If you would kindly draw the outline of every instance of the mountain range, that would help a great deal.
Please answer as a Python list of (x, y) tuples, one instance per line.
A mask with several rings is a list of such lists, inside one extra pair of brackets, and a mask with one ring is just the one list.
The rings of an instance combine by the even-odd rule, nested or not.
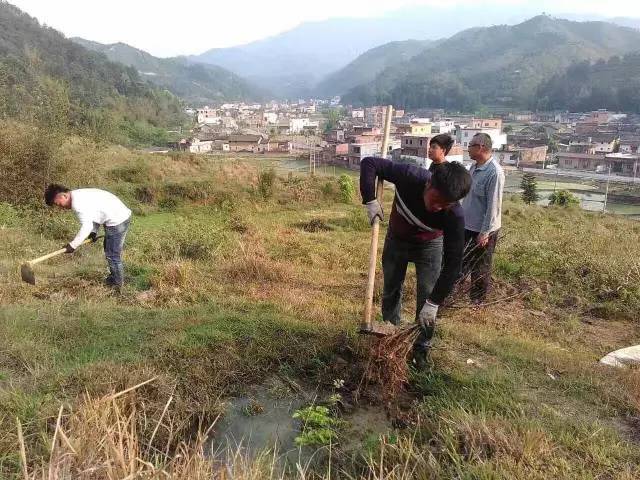
[[(480, 2), (476, 5), (439, 4), (406, 7), (375, 18), (335, 18), (317, 22), (306, 22), (289, 31), (247, 44), (228, 48), (212, 49), (189, 58), (195, 61), (219, 65), (269, 90), (278, 96), (292, 98), (305, 97), (321, 93), (343, 93), (344, 87), (354, 87), (353, 81), (342, 80), (339, 71), (370, 50), (392, 42), (403, 42), (410, 39), (435, 41), (448, 38), (458, 33), (472, 28), (502, 25), (514, 25), (540, 14), (540, 7), (523, 5), (488, 5)], [(640, 27), (640, 20), (621, 17), (607, 19), (607, 22), (627, 26)], [(336, 81), (339, 88), (330, 88), (330, 81)], [(351, 72), (358, 76), (358, 70), (352, 67)], [(584, 18), (595, 20), (605, 20), (601, 18)]]
[(357, 104), (393, 104), (407, 108), (413, 108), (426, 106), (462, 109), (480, 105), (530, 106), (540, 83), (555, 75), (562, 74), (573, 63), (584, 61), (595, 61), (640, 50), (640, 30), (619, 26), (604, 22), (575, 22), (541, 15), (514, 26), (505, 25), (467, 30), (424, 50), (408, 60), (386, 68), (371, 82), (351, 88), (343, 100)]
[(536, 8), (526, 7), (515, 9), (484, 5), (460, 7), (455, 5), (451, 6), (444, 5), (434, 6), (417, 6), (400, 9), (376, 18), (334, 18), (318, 22), (307, 22), (289, 31), (244, 45), (228, 48), (211, 49), (199, 55), (191, 56), (190, 60), (222, 66), (273, 92), (277, 95), (292, 98), (312, 95), (316, 86), (329, 74), (342, 68), (369, 50), (387, 43), (410, 39), (431, 40), (447, 37), (467, 28), (503, 23), (512, 23), (524, 20), (534, 14)]
[(151, 82), (166, 89), (190, 103), (198, 105), (219, 101), (242, 100), (256, 101), (266, 99), (268, 93), (254, 86), (239, 76), (219, 66), (191, 62), (186, 57), (158, 58), (153, 56), (148, 53), (123, 43), (103, 44), (76, 37), (71, 39), (75, 42), (90, 50), (102, 53), (111, 60), (135, 68), (142, 77)]

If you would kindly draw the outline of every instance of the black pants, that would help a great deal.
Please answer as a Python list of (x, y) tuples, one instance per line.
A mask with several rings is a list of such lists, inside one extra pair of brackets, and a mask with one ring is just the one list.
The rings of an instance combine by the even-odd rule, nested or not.
[(491, 233), (486, 247), (481, 247), (476, 244), (476, 239), (480, 232), (465, 230), (465, 251), (462, 272), (463, 279), (470, 275), (471, 279), (470, 297), (472, 301), (480, 303), (484, 301), (489, 290), (491, 281), (492, 260), (498, 238), (499, 230)]

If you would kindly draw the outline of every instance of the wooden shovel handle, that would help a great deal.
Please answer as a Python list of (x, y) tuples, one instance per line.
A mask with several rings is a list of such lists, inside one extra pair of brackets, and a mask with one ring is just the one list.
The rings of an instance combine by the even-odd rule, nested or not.
[[(377, 257), (378, 243), (380, 224), (380, 220), (377, 216), (373, 221), (371, 235), (368, 275), (367, 287), (365, 299), (365, 305), (363, 321), (361, 327), (361, 331), (372, 331), (372, 318), (373, 300), (375, 281), (375, 275), (377, 263)], [(382, 157), (386, 158), (388, 147), (392, 114), (393, 114), (393, 108), (390, 104), (386, 110), (385, 120), (382, 144)], [(379, 203), (382, 204), (384, 183), (383, 179), (379, 177), (377, 182), (376, 197)]]
[[(365, 306), (363, 322), (361, 326), (361, 330), (368, 331), (372, 330), (371, 323), (376, 270), (377, 262), (377, 254), (380, 224), (380, 220), (377, 216), (373, 222), (372, 226), (369, 256), (368, 276), (365, 300)], [(380, 177), (377, 184), (376, 197), (380, 203), (382, 201), (383, 181)]]
[[(66, 252), (66, 248), (61, 248), (61, 249), (30, 261), (28, 262), (30, 265), (34, 265), (42, 262)], [(84, 245), (92, 242), (92, 240), (91, 239), (87, 239), (80, 245)], [(97, 239), (102, 237), (98, 237), (96, 240), (97, 242)]]

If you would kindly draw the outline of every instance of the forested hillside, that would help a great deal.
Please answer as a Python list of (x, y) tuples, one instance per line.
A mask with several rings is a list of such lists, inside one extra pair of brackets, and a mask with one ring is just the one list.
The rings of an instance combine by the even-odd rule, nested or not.
[(407, 61), (385, 70), (372, 82), (353, 88), (344, 100), (356, 104), (392, 104), (407, 108), (436, 107), (470, 110), (482, 104), (521, 107), (529, 106), (535, 99), (539, 85), (555, 75), (562, 74), (575, 62), (604, 59), (637, 51), (640, 45), (640, 31), (603, 22), (574, 22), (539, 15), (519, 25), (469, 29), (419, 54)]
[(105, 54), (111, 60), (135, 68), (142, 77), (150, 82), (166, 89), (193, 105), (202, 105), (219, 101), (236, 101), (240, 100), (255, 101), (265, 99), (266, 93), (230, 71), (218, 66), (192, 62), (183, 57), (165, 58), (157, 58), (146, 52), (122, 43), (111, 44), (107, 45), (75, 37), (73, 41), (91, 50)]
[(105, 56), (88, 50), (67, 39), (56, 30), (39, 24), (36, 20), (8, 3), (0, 2), (0, 118), (7, 118), (40, 125), (122, 143), (163, 143), (166, 139), (166, 126), (174, 126), (184, 121), (183, 108), (180, 100), (168, 91), (153, 86), (143, 80), (135, 69), (109, 61)]
[(560, 109), (575, 111), (586, 111), (602, 108), (606, 108), (613, 111), (620, 111), (640, 113), (640, 52), (621, 57), (615, 56), (606, 61), (602, 60), (595, 63), (583, 62), (572, 65), (564, 74), (558, 75), (541, 84), (537, 91), (536, 100), (533, 105), (536, 108), (545, 110)]

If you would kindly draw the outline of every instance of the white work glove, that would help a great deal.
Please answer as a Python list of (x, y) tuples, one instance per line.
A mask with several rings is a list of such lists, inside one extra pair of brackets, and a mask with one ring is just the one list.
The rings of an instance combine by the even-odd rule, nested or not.
[(365, 205), (370, 224), (373, 225), (374, 219), (377, 217), (382, 221), (384, 217), (383, 210), (380, 202), (376, 199), (373, 200), (368, 202)]
[(436, 320), (436, 316), (438, 311), (439, 306), (427, 300), (421, 310), (418, 316), (418, 324), (424, 329), (431, 328), (435, 327)]

